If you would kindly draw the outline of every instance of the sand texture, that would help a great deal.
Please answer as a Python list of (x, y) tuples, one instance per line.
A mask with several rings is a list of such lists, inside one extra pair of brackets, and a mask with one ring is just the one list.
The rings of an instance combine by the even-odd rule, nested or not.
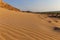
[[(2, 8), (0, 8), (0, 40), (60, 40), (60, 32), (58, 32), (54, 30), (53, 29), (54, 26), (60, 26), (60, 20), (56, 18), (50, 18), (45, 14), (38, 14), (28, 13), (24, 12), (26, 13), (22, 12), (17, 12), (9, 10)], [(56, 22), (57, 21), (59, 22)]]

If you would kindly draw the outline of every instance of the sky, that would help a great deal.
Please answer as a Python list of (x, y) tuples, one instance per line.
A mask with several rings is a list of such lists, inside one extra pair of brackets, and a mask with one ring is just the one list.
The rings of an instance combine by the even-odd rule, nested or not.
[(4, 1), (13, 6), (21, 10), (28, 11), (40, 12), (51, 11), (60, 11), (60, 0), (4, 0)]

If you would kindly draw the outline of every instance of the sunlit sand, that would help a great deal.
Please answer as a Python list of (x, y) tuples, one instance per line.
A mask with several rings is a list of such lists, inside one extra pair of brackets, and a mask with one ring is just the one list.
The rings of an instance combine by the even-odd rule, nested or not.
[[(53, 18), (49, 18), (46, 14), (38, 14), (28, 13), (24, 12), (26, 13), (22, 12), (18, 12), (9, 10), (8, 9), (0, 8), (0, 40), (60, 40), (60, 32), (58, 32), (54, 30), (53, 29), (54, 26), (60, 26), (60, 20), (58, 19)], [(54, 21), (59, 21), (57, 23)], [(49, 22), (50, 21), (52, 22)]]

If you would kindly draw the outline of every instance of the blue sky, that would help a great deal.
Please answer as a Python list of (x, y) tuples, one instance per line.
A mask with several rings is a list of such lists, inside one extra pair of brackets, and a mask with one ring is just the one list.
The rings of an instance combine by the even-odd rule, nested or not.
[(4, 0), (4, 1), (13, 6), (22, 10), (35, 11), (39, 12), (48, 11), (60, 11), (60, 0)]

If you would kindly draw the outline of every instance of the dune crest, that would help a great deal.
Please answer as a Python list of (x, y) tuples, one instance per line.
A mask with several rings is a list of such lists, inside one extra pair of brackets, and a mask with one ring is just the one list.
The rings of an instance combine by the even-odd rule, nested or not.
[(12, 6), (7, 3), (3, 2), (3, 0), (0, 0), (0, 7), (5, 8), (9, 10), (17, 11), (21, 11), (19, 9)]

